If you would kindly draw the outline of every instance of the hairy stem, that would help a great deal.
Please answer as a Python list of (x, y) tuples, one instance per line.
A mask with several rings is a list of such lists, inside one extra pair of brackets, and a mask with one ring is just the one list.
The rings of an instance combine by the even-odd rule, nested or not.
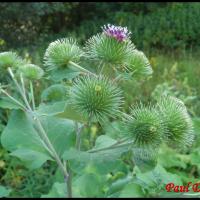
[(80, 150), (81, 142), (81, 132), (84, 126), (80, 127), (79, 129), (78, 124), (79, 123), (75, 122), (76, 134), (76, 149), (79, 150)]
[(66, 180), (67, 184), (68, 197), (71, 198), (72, 196), (72, 173), (70, 168), (69, 165), (68, 161), (67, 160), (66, 167), (68, 175), (68, 179)]
[(30, 113), (32, 117), (35, 121), (38, 129), (42, 137), (42, 139), (46, 145), (47, 148), (49, 152), (53, 157), (57, 163), (60, 169), (64, 176), (64, 180), (66, 180), (67, 184), (68, 197), (72, 197), (72, 195), (71, 186), (68, 185), (69, 179), (68, 181), (69, 175), (67, 171), (59, 157), (56, 151), (48, 137), (46, 132), (43, 127), (40, 120), (37, 116), (35, 116), (34, 112), (31, 107), (26, 97), (25, 88), (25, 87), (22, 75), (20, 76), (22, 87), (22, 89), (15, 78), (13, 73), (11, 69), (9, 67), (9, 72), (19, 91), (27, 107), (28, 114), (29, 113)]
[(31, 98), (33, 110), (35, 110), (36, 106), (35, 108), (35, 103), (34, 94), (32, 81), (30, 81), (30, 86)]

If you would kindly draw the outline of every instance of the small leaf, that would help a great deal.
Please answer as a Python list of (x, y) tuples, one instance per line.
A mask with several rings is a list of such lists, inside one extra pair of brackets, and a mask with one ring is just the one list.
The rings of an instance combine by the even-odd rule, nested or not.
[(57, 117), (61, 118), (65, 118), (69, 119), (82, 123), (87, 123), (87, 119), (79, 112), (78, 112), (72, 108), (72, 107), (69, 102), (67, 102), (65, 107), (64, 111), (56, 114)]
[(140, 185), (139, 185), (135, 183), (129, 183), (129, 184), (125, 186), (121, 192), (119, 197), (121, 198), (134, 197), (134, 198), (139, 197), (144, 197), (144, 193)]
[(66, 184), (64, 183), (59, 183), (57, 182), (53, 184), (52, 188), (49, 192), (48, 194), (40, 196), (42, 197), (40, 198), (66, 198), (67, 196)]
[(78, 197), (101, 197), (102, 195), (102, 191), (103, 183), (102, 179), (98, 175), (91, 173), (86, 173), (79, 177), (74, 181), (73, 186), (75, 189), (81, 196), (75, 196)]
[(81, 72), (79, 72), (72, 70), (68, 68), (66, 69), (59, 69), (53, 70), (50, 74), (50, 79), (54, 81), (55, 82), (59, 82), (63, 80), (70, 80), (78, 76)]
[(66, 105), (66, 101), (60, 101), (62, 102), (58, 102), (46, 104), (40, 104), (40, 105), (36, 112), (39, 115), (44, 115), (51, 116), (58, 115), (60, 113), (64, 112)]
[(0, 108), (9, 109), (21, 109), (21, 107), (12, 101), (8, 98), (6, 97), (2, 97), (0, 100)]
[(6, 187), (2, 186), (0, 186), (0, 198), (4, 197), (8, 197), (11, 191), (11, 189), (7, 189)]
[(111, 184), (108, 192), (109, 197), (114, 194), (120, 191), (128, 184), (133, 180), (133, 177), (132, 176), (128, 176), (122, 179), (120, 179)]
[(176, 167), (182, 167), (184, 170), (186, 167), (186, 163), (182, 160), (181, 159), (178, 155), (174, 150), (169, 148), (166, 146), (162, 148), (161, 147), (158, 158), (158, 163), (160, 163), (163, 167), (167, 168)]
[(95, 146), (93, 149), (103, 148), (108, 147), (116, 143), (116, 140), (113, 139), (106, 135), (102, 135), (100, 136), (96, 139)]
[(142, 172), (145, 172), (150, 171), (155, 168), (155, 167), (157, 163), (157, 159), (156, 159), (157, 157), (156, 152), (153, 151), (157, 151), (156, 150), (140, 148), (134, 148), (132, 149), (133, 155), (133, 160), (135, 164), (139, 167)]
[(35, 151), (28, 149), (19, 149), (11, 153), (12, 156), (16, 156), (17, 157), (23, 161), (24, 161), (26, 166), (28, 167), (26, 168), (32, 169), (36, 169), (40, 167), (42, 165), (48, 160), (51, 160), (51, 158), (43, 153)]
[(135, 168), (137, 183), (141, 185), (142, 187), (152, 191), (154, 192), (158, 191), (162, 191), (165, 189), (165, 185), (168, 183), (172, 182), (176, 185), (182, 185), (182, 183), (181, 178), (177, 175), (166, 171), (162, 166), (158, 165), (153, 169), (154, 170), (144, 173), (142, 173), (138, 167)]

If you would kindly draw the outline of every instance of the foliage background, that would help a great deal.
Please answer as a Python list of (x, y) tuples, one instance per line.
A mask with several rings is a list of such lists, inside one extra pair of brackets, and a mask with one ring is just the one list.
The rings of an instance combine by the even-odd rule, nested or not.
[[(81, 44), (92, 35), (101, 31), (100, 27), (105, 24), (111, 23), (118, 25), (127, 26), (132, 32), (132, 39), (137, 47), (145, 53), (150, 60), (154, 72), (153, 77), (146, 82), (136, 82), (128, 83), (123, 85), (127, 102), (127, 107), (138, 100), (145, 102), (156, 99), (161, 93), (167, 93), (178, 97), (185, 102), (194, 121), (197, 137), (192, 150), (185, 155), (177, 154), (168, 149), (164, 148), (159, 161), (168, 171), (173, 173), (186, 182), (189, 180), (198, 180), (200, 172), (200, 168), (199, 139), (198, 135), (200, 130), (200, 96), (199, 79), (200, 75), (199, 48), (200, 42), (199, 38), (200, 22), (200, 3), (135, 3), (131, 2), (93, 3), (82, 3), (78, 2), (70, 3), (52, 3), (54, 2), (24, 3), (0, 3), (0, 20), (1, 24), (0, 35), (0, 51), (14, 50), (19, 51), (22, 56), (36, 64), (42, 65), (42, 59), (45, 50), (50, 42), (59, 38), (71, 36), (77, 38)], [(55, 172), (55, 166), (51, 164), (47, 163), (42, 169), (31, 172), (24, 167), (17, 158), (10, 157), (8, 153), (2, 148), (0, 148), (0, 185), (12, 188), (12, 193), (8, 188), (6, 191), (0, 188), (0, 197), (2, 192), (7, 195), (25, 197), (27, 196), (38, 197), (42, 194), (48, 193), (52, 186), (54, 181), (51, 175)], [(1, 122), (0, 129), (2, 130), (6, 123), (8, 114), (1, 110)], [(92, 129), (87, 131), (86, 135), (93, 134), (94, 130)], [(129, 189), (125, 188), (125, 197)], [(165, 160), (162, 159), (166, 153)], [(97, 131), (96, 135), (101, 134)], [(115, 179), (120, 180), (120, 177)]]

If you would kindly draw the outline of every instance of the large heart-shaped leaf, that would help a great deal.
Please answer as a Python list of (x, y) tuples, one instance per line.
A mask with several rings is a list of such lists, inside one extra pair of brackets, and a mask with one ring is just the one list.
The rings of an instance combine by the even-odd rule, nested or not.
[[(50, 160), (51, 158), (49, 154), (44, 147), (41, 139), (38, 134), (38, 130), (35, 129), (34, 120), (27, 114), (22, 111), (17, 110), (12, 112), (8, 123), (1, 136), (1, 142), (4, 148), (11, 152), (15, 156), (16, 156), (25, 162), (26, 166), (30, 167), (31, 169), (40, 167), (46, 160)], [(40, 118), (41, 122), (51, 142), (60, 157), (66, 149), (67, 150), (73, 146), (75, 141), (74, 124), (72, 120), (62, 119), (51, 116), (44, 116)]]

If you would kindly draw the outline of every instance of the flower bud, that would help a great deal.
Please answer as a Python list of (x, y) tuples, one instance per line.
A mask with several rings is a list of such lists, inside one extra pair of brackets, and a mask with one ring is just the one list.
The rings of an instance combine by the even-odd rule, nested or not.
[(24, 65), (24, 61), (14, 52), (10, 51), (8, 52), (4, 52), (0, 53), (0, 70), (2, 74), (2, 70), (7, 71), (7, 70), (9, 67), (15, 69), (22, 65), (23, 63)]
[(26, 78), (31, 80), (35, 80), (39, 79), (43, 76), (44, 72), (39, 66), (32, 64), (28, 64), (21, 66), (18, 71), (18, 73), (22, 73), (22, 75)]
[(49, 44), (44, 56), (44, 65), (50, 70), (57, 68), (67, 68), (69, 64), (69, 61), (78, 62), (83, 54), (83, 52), (79, 47), (76, 42), (76, 41), (71, 38), (65, 38), (63, 39), (57, 40)]
[(150, 75), (154, 72), (153, 71), (150, 64), (148, 59), (147, 58), (142, 51), (134, 50), (133, 54), (129, 57), (129, 59), (127, 63), (127, 71), (131, 73), (133, 77), (141, 77), (145, 76)]

